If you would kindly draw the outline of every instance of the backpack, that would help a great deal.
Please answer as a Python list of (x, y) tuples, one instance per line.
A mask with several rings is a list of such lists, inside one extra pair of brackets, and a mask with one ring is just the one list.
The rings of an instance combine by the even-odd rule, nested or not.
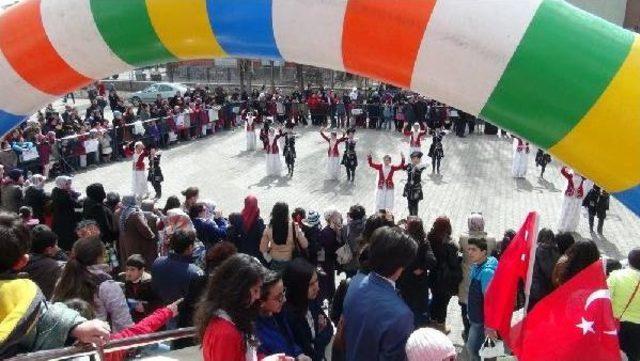
[(350, 246), (348, 239), (350, 231), (350, 227), (347, 225), (345, 235), (343, 238), (344, 244), (336, 250), (337, 261), (339, 265), (344, 265), (350, 263), (353, 259), (353, 251)]

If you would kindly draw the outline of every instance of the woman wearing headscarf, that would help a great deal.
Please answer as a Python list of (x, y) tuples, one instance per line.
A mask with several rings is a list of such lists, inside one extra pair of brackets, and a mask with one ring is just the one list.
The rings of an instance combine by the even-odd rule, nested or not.
[(169, 247), (169, 240), (172, 234), (179, 230), (191, 231), (195, 232), (195, 228), (189, 216), (180, 208), (171, 208), (166, 211), (164, 219), (163, 217), (158, 225), (160, 246), (159, 247), (160, 255), (165, 257), (168, 253)]
[(53, 188), (51, 196), (52, 202), (52, 230), (59, 236), (59, 247), (66, 251), (70, 251), (76, 239), (75, 229), (80, 217), (76, 212), (76, 209), (81, 207), (78, 201), (79, 193), (72, 190), (72, 178), (67, 176), (58, 176), (55, 181), (56, 186)]
[(24, 204), (32, 208), (33, 216), (39, 220), (41, 224), (45, 224), (45, 219), (44, 219), (46, 203), (50, 200), (50, 196), (44, 190), (44, 185), (46, 180), (44, 176), (40, 174), (34, 174), (30, 179), (30, 185), (26, 188), (24, 198)]
[(114, 216), (110, 209), (103, 203), (107, 196), (102, 184), (98, 183), (90, 184), (86, 189), (86, 193), (87, 197), (84, 202), (83, 207), (83, 219), (87, 219), (94, 220), (100, 229), (101, 235), (101, 240), (106, 244), (114, 241), (117, 233), (114, 220)]
[(144, 216), (143, 211), (137, 206), (136, 196), (132, 195), (122, 197), (122, 207), (116, 213), (116, 219), (118, 219), (119, 233), (119, 252), (121, 264), (125, 264), (128, 257), (134, 254), (139, 254), (143, 256), (147, 265), (153, 264), (158, 254), (154, 233), (149, 227)]
[(261, 239), (265, 229), (264, 221), (260, 216), (260, 211), (257, 198), (252, 195), (248, 195), (244, 201), (244, 207), (241, 212), (242, 222), (242, 228), (244, 232), (244, 236), (237, 245), (238, 252), (248, 254), (259, 259), (264, 262), (264, 260), (259, 248)]

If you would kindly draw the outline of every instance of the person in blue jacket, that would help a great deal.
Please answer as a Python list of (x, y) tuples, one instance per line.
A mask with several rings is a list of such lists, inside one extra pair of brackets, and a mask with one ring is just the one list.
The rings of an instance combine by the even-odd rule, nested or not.
[(207, 218), (207, 207), (205, 203), (197, 203), (189, 209), (189, 214), (197, 234), (198, 239), (204, 243), (207, 249), (210, 248), (218, 242), (225, 239), (227, 230), (227, 222), (222, 216), (220, 212), (215, 212), (213, 219)]
[(479, 352), (486, 335), (497, 339), (496, 331), (488, 330), (485, 331), (484, 322), (484, 297), (491, 281), (494, 276), (498, 263), (496, 257), (488, 257), (487, 252), (487, 241), (483, 238), (472, 238), (468, 240), (467, 251), (472, 265), (470, 272), (470, 283), (468, 297), (468, 316), (470, 323), (470, 328), (466, 345), (468, 352), (471, 361), (480, 361)]
[(256, 321), (256, 334), (260, 343), (259, 349), (259, 353), (264, 355), (279, 354), (283, 354), (291, 357), (295, 357), (297, 361), (311, 361), (310, 357), (304, 354), (302, 348), (296, 344), (291, 329), (284, 319), (281, 313), (282, 308), (285, 301), (285, 289), (282, 277), (279, 273), (269, 271), (264, 280), (261, 290), (260, 306), (259, 315)]
[(412, 238), (397, 227), (386, 226), (376, 230), (372, 235), (369, 250), (369, 266), (371, 272), (358, 283), (351, 283), (344, 304), (344, 330), (347, 361), (371, 360), (402, 361), (406, 360), (405, 345), (414, 328), (414, 315), (397, 292), (395, 284), (404, 270), (416, 256), (418, 246)]

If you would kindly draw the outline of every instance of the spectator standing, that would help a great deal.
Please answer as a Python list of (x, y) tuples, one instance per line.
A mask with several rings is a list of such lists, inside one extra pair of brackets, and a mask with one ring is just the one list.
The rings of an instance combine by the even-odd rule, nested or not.
[(297, 224), (291, 221), (289, 217), (289, 209), (287, 203), (279, 202), (274, 205), (271, 214), (271, 220), (269, 225), (264, 232), (260, 244), (260, 251), (268, 262), (270, 262), (270, 268), (275, 271), (282, 271), (286, 266), (294, 257), (294, 253), (302, 254), (308, 247), (307, 240)]
[(557, 282), (556, 287), (565, 283), (578, 273), (592, 264), (600, 258), (600, 253), (596, 244), (590, 240), (580, 240), (574, 244), (567, 250), (565, 259), (560, 258), (554, 269), (554, 274), (557, 275)]
[(23, 204), (23, 195), (22, 188), (24, 179), (22, 169), (15, 168), (8, 172), (8, 177), (3, 181), (0, 192), (1, 207), (6, 211), (17, 213), (19, 209)]
[(204, 243), (206, 248), (209, 249), (218, 242), (226, 238), (227, 230), (227, 223), (219, 210), (214, 211), (213, 219), (207, 218), (207, 206), (203, 203), (198, 203), (191, 207), (189, 214), (196, 231), (198, 239)]
[(84, 200), (82, 217), (83, 215), (83, 219), (94, 220), (99, 227), (102, 241), (106, 244), (112, 243), (117, 238), (117, 230), (114, 220), (114, 216), (110, 209), (104, 204), (106, 197), (106, 193), (102, 184), (98, 183), (90, 184), (86, 189), (87, 198)]
[(244, 207), (241, 212), (243, 236), (236, 246), (238, 247), (238, 252), (247, 254), (257, 258), (262, 261), (263, 257), (260, 251), (260, 241), (265, 230), (264, 220), (260, 216), (260, 211), (257, 198), (252, 195), (248, 195), (244, 201)]
[[(495, 273), (498, 262), (494, 257), (488, 256), (486, 239), (478, 238), (472, 238), (468, 240), (468, 245), (466, 250), (473, 265), (470, 271), (470, 280), (468, 302), (468, 315), (470, 323), (470, 327), (466, 345), (469, 357), (473, 361), (480, 361), (479, 351), (485, 338), (484, 315), (484, 297), (490, 283)], [(493, 333), (489, 332), (487, 334), (495, 338), (495, 330)]]
[(429, 311), (430, 316), (435, 328), (440, 330), (447, 334), (450, 332), (446, 325), (447, 308), (452, 295), (456, 294), (460, 283), (463, 277), (458, 248), (451, 241), (452, 228), (449, 218), (445, 217), (438, 217), (435, 221), (427, 236), (429, 242), (436, 258), (437, 263), (435, 268), (429, 275), (429, 287), (431, 292), (432, 298)]
[(79, 194), (72, 190), (72, 179), (67, 176), (58, 176), (55, 181), (56, 186), (52, 189), (52, 230), (59, 236), (59, 244), (62, 249), (66, 251), (70, 251), (76, 239), (75, 230), (79, 217), (76, 212), (76, 208), (81, 208), (78, 199)]
[(341, 239), (343, 224), (342, 215), (335, 209), (331, 209), (325, 212), (325, 220), (327, 224), (320, 233), (320, 242), (321, 248), (319, 260), (319, 264), (325, 274), (320, 277), (320, 300), (328, 299), (332, 301), (335, 290), (335, 275), (337, 264), (337, 256), (336, 252), (339, 247), (343, 243)]
[(628, 258), (629, 267), (612, 272), (607, 281), (611, 297), (613, 307), (614, 315), (620, 322), (619, 338), (622, 351), (624, 351), (630, 361), (636, 361), (640, 360), (640, 346), (637, 341), (640, 340), (640, 248), (635, 248), (629, 253)]
[(30, 185), (25, 189), (24, 200), (24, 204), (33, 210), (33, 216), (39, 220), (41, 224), (45, 224), (45, 208), (51, 197), (44, 190), (44, 185), (46, 180), (44, 176), (39, 174), (34, 174), (30, 180)]
[(126, 299), (128, 304), (131, 309), (131, 314), (134, 322), (138, 322), (156, 310), (160, 305), (159, 300), (153, 291), (151, 275), (146, 271), (147, 267), (144, 258), (138, 254), (134, 254), (128, 258), (125, 265), (124, 280), (124, 287)]
[(536, 303), (552, 292), (554, 288), (552, 280), (553, 270), (557, 262), (560, 257), (560, 253), (556, 245), (553, 232), (550, 229), (544, 228), (539, 231), (538, 236), (534, 267), (532, 274), (532, 280), (529, 297), (528, 312), (534, 307)]
[(400, 277), (404, 270), (415, 258), (418, 246), (411, 237), (398, 228), (383, 227), (376, 230), (373, 234), (369, 250), (371, 273), (363, 278), (360, 283), (351, 283), (347, 292), (344, 304), (344, 324), (346, 348), (346, 360), (350, 361), (361, 360), (406, 360), (405, 345), (407, 340), (414, 328), (414, 315), (396, 291), (396, 282)]
[(120, 264), (125, 264), (128, 257), (134, 254), (140, 254), (144, 257), (147, 264), (153, 264), (158, 254), (158, 249), (154, 233), (149, 227), (143, 212), (137, 205), (136, 195), (129, 195), (122, 198), (122, 207), (116, 212), (115, 216), (118, 220), (119, 234), (119, 240), (118, 244), (120, 259)]
[(23, 272), (29, 273), (29, 278), (35, 282), (42, 291), (47, 300), (51, 299), (56, 284), (62, 273), (64, 263), (55, 258), (59, 250), (57, 243), (58, 237), (50, 228), (45, 225), (37, 225), (31, 231), (32, 244), (29, 256), (29, 261)]
[(72, 250), (74, 257), (67, 262), (59, 282), (57, 284), (52, 297), (56, 302), (79, 298), (93, 305), (97, 318), (109, 322), (115, 331), (119, 331), (133, 324), (123, 291), (119, 285), (110, 277), (108, 267), (105, 263), (106, 248), (98, 237), (81, 239), (75, 243)]
[(320, 304), (317, 300), (320, 288), (316, 268), (303, 258), (297, 258), (287, 264), (283, 274), (283, 279), (288, 295), (284, 308), (284, 316), (293, 333), (296, 344), (300, 346), (305, 355), (310, 356), (313, 361), (323, 361), (325, 350), (333, 335), (333, 328), (328, 317), (321, 308)]
[(359, 250), (358, 241), (360, 238), (364, 229), (365, 221), (365, 209), (360, 204), (351, 206), (347, 214), (347, 224), (342, 230), (342, 242), (348, 245), (352, 255), (351, 260), (347, 263), (342, 265), (342, 270), (346, 272), (347, 277), (351, 277), (355, 275), (359, 267), (358, 260), (358, 256)]

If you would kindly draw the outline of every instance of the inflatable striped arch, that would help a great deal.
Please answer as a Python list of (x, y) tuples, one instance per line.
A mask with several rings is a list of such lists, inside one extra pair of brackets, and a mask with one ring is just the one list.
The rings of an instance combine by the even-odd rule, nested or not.
[(285, 60), (364, 75), (413, 90), (486, 119), (521, 136), (541, 147), (611, 192), (636, 214), (640, 216), (640, 36), (557, 0), (25, 0), (0, 15), (0, 133), (5, 133), (39, 108), (58, 96), (86, 85), (93, 80), (141, 66), (186, 59), (205, 59), (230, 56)]

